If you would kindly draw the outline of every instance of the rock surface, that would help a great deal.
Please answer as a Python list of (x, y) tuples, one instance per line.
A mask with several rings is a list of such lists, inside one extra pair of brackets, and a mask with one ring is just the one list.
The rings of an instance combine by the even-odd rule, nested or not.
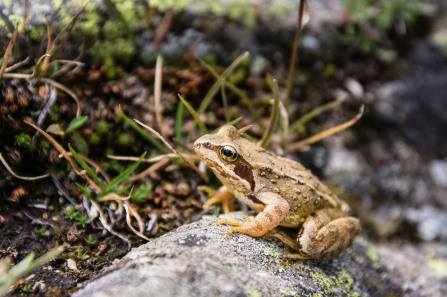
[[(301, 261), (281, 259), (280, 255), (287, 251), (279, 243), (272, 239), (256, 238), (241, 234), (234, 234), (229, 237), (226, 233), (230, 227), (215, 224), (217, 218), (213, 216), (205, 216), (202, 220), (179, 228), (138, 248), (134, 249), (121, 260), (105, 270), (94, 280), (72, 296), (78, 297), (91, 296), (260, 296), (426, 296), (447, 296), (447, 288), (445, 278), (447, 274), (447, 252), (440, 245), (426, 244), (417, 248), (397, 245), (391, 246), (374, 246), (361, 237), (354, 242), (353, 246), (336, 259), (321, 262), (309, 260)], [(241, 211), (224, 216), (243, 220), (248, 215)]]

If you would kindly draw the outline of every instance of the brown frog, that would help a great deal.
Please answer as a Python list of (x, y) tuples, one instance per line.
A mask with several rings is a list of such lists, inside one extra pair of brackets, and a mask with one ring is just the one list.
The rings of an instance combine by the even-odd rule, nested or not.
[[(209, 166), (224, 185), (215, 193), (205, 187), (201, 188), (215, 195), (205, 207), (219, 201), (228, 209), (228, 202), (232, 195), (249, 206), (258, 213), (255, 217), (248, 217), (245, 222), (234, 220), (223, 219), (217, 222), (234, 226), (229, 233), (238, 232), (257, 237), (268, 235), (276, 237), (299, 253), (286, 254), (287, 258), (304, 259), (328, 259), (336, 256), (349, 246), (360, 230), (360, 223), (357, 219), (348, 215), (349, 206), (337, 197), (316, 177), (298, 162), (276, 156), (241, 136), (242, 133), (232, 126), (224, 126), (215, 134), (208, 134), (201, 137), (194, 143), (194, 149), (198, 156)], [(299, 229), (296, 241), (284, 232), (274, 230), (279, 226)]]

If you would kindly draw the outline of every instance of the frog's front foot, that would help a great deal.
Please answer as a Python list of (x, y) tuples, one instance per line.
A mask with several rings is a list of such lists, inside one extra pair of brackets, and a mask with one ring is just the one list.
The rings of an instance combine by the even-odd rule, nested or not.
[(198, 189), (207, 193), (210, 198), (203, 206), (204, 211), (214, 204), (219, 203), (221, 204), (224, 213), (228, 213), (234, 211), (234, 208), (232, 202), (232, 193), (224, 186), (222, 186), (216, 191), (206, 186), (199, 186)]

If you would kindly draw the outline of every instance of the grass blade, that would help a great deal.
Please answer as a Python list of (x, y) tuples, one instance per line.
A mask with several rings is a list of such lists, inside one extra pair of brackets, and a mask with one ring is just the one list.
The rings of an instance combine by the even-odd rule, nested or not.
[(86, 171), (88, 175), (92, 178), (94, 182), (98, 185), (104, 190), (105, 186), (104, 182), (99, 180), (96, 173), (77, 153), (71, 146), (69, 143), (69, 149), (73, 157), (81, 167), (82, 169)]
[(304, 115), (291, 125), (290, 130), (292, 131), (296, 131), (300, 132), (301, 129), (302, 131), (302, 126), (309, 121), (315, 117), (326, 111), (335, 107), (344, 101), (343, 99), (337, 99), (333, 101), (318, 107), (312, 110)]
[(273, 84), (274, 102), (272, 112), (270, 118), (269, 124), (265, 132), (264, 133), (262, 138), (258, 143), (259, 146), (264, 147), (268, 144), (273, 134), (277, 127), (279, 116), (279, 91), (278, 84), (276, 80), (277, 79), (273, 79), (272, 86)]
[(207, 134), (208, 132), (206, 128), (200, 119), (198, 114), (188, 102), (179, 94), (178, 95), (181, 101), (186, 107), (193, 117), (195, 121), (201, 130), (203, 134)]
[(74, 129), (76, 129), (80, 127), (87, 121), (88, 117), (86, 116), (82, 116), (77, 118), (76, 118), (72, 120), (69, 124), (67, 130), (66, 128), (65, 134), (71, 133), (70, 132)]
[(197, 112), (198, 114), (202, 114), (208, 106), (212, 99), (215, 95), (224, 81), (227, 77), (249, 54), (248, 52), (244, 52), (244, 53), (234, 60), (232, 64), (226, 69), (213, 85), (208, 92), (201, 103), (199, 107)]
[(179, 102), (176, 113), (176, 123), (175, 136), (178, 141), (181, 141), (181, 137), (183, 122), (183, 116), (184, 104), (181, 102)]
[(104, 194), (106, 194), (116, 189), (117, 186), (128, 178), (131, 173), (137, 168), (146, 154), (146, 152), (140, 156), (140, 157), (137, 162), (136, 162), (129, 167), (119, 175), (115, 178), (106, 186), (104, 190)]
[[(261, 118), (257, 110), (251, 101), (243, 92), (243, 91), (231, 82), (225, 80), (224, 84), (226, 88), (227, 88), (240, 97), (240, 98), (244, 103), (247, 107), (252, 115), (256, 123), (262, 128), (264, 128)], [(206, 62), (202, 61), (202, 63), (213, 76), (217, 79), (219, 78), (219, 74), (209, 65)]]
[(122, 110), (120, 106), (119, 108), (119, 114), (126, 122), (130, 126), (138, 133), (142, 136), (152, 144), (160, 151), (166, 154), (170, 152), (167, 148), (163, 147), (159, 142), (148, 133), (147, 133), (138, 125), (133, 121), (126, 116)]
[(11, 286), (12, 286), (21, 278), (28, 274), (33, 270), (41, 266), (49, 261), (63, 252), (64, 248), (62, 245), (51, 250), (33, 262), (34, 257), (34, 253), (29, 254), (26, 258), (13, 267), (6, 273), (0, 277), (0, 297), (6, 294)]

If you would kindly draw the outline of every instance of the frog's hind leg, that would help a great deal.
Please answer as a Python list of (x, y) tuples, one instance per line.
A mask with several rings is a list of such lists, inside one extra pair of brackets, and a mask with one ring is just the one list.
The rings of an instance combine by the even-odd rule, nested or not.
[(297, 258), (307, 258), (321, 260), (333, 258), (339, 254), (348, 247), (359, 232), (361, 228), (358, 219), (346, 215), (343, 211), (336, 209), (323, 209), (318, 211), (313, 215), (308, 217), (304, 223), (298, 235), (297, 241), (299, 254)]
[(290, 236), (284, 232), (274, 229), (272, 230), (264, 236), (267, 237), (273, 237), (279, 240), (285, 244), (286, 245), (297, 251), (299, 250), (299, 248), (296, 240), (295, 240)]

